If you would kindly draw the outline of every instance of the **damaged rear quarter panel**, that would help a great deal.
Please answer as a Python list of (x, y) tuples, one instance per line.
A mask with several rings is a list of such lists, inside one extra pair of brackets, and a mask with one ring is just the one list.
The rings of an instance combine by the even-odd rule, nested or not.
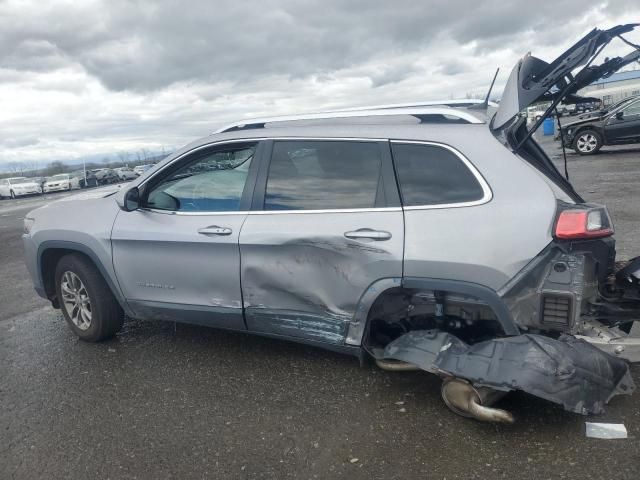
[[(301, 212), (250, 214), (243, 226), (240, 238), (242, 290), (247, 328), (252, 331), (306, 338), (336, 344), (344, 343), (350, 325), (354, 318), (358, 301), (370, 285), (382, 278), (402, 277), (403, 232), (402, 213), (400, 209), (349, 212), (331, 211), (317, 213)], [(393, 235), (389, 240), (381, 241), (366, 239), (351, 240), (344, 237), (344, 233), (363, 228), (388, 231)]]

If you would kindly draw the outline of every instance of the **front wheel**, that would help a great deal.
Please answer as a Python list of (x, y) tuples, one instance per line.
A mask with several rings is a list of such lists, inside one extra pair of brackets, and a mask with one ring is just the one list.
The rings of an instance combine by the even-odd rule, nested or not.
[(72, 330), (80, 339), (90, 342), (97, 342), (112, 336), (122, 328), (124, 317), (124, 313), (104, 279), (94, 265), (85, 257), (79, 254), (70, 254), (61, 258), (56, 267), (55, 277), (56, 293), (63, 315)]
[(602, 146), (602, 138), (596, 131), (590, 130), (585, 130), (578, 133), (575, 138), (573, 143), (573, 147), (576, 152), (581, 155), (589, 155), (597, 153)]

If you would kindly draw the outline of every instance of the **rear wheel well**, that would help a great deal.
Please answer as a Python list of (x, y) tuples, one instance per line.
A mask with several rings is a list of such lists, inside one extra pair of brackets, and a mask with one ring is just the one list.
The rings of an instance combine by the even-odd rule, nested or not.
[(433, 290), (417, 288), (395, 287), (386, 290), (379, 295), (373, 303), (368, 313), (363, 342), (368, 351), (383, 349), (387, 344), (411, 330), (430, 330), (434, 329), (450, 332), (470, 344), (504, 335), (505, 331), (491, 306), (481, 299), (472, 295), (443, 290)]

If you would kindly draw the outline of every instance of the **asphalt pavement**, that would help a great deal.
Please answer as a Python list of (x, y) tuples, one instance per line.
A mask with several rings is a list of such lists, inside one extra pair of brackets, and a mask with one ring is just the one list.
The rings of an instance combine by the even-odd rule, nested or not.
[[(510, 426), (484, 424), (456, 416), (446, 408), (440, 398), (438, 378), (425, 373), (388, 373), (369, 365), (360, 366), (356, 359), (313, 348), (259, 337), (173, 323), (129, 321), (117, 338), (96, 345), (77, 341), (59, 314), (33, 292), (23, 264), (20, 235), (25, 212), (52, 197), (46, 197), (0, 203), (0, 479), (175, 478), (425, 479), (548, 478), (637, 479), (640, 468), (640, 394), (614, 398), (604, 416), (586, 417), (566, 412), (560, 407), (521, 393), (510, 394), (498, 405), (512, 411), (518, 421)], [(577, 189), (589, 200), (608, 204), (615, 224), (620, 255), (627, 258), (640, 253), (640, 149), (619, 148), (590, 158), (569, 154), (568, 169)], [(630, 435), (626, 440), (600, 440), (585, 438), (586, 421), (624, 422)], [(541, 140), (557, 162), (563, 163), (556, 142)], [(640, 386), (640, 367), (631, 368), (635, 381)]]

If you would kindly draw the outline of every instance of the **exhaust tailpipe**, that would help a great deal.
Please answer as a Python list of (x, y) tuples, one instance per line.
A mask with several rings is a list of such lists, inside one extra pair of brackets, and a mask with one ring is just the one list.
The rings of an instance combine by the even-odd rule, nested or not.
[(500, 409), (491, 408), (489, 407), (507, 393), (486, 387), (475, 387), (467, 381), (453, 377), (448, 377), (443, 381), (441, 391), (442, 397), (446, 405), (455, 413), (462, 416), (475, 419), (480, 421), (498, 423), (505, 423), (509, 424), (514, 423), (514, 417), (510, 412)]
[(406, 362), (391, 360), (380, 359), (376, 359), (375, 362), (378, 367), (384, 370), (389, 371), (397, 372), (410, 371), (417, 371), (422, 369), (412, 364)]

